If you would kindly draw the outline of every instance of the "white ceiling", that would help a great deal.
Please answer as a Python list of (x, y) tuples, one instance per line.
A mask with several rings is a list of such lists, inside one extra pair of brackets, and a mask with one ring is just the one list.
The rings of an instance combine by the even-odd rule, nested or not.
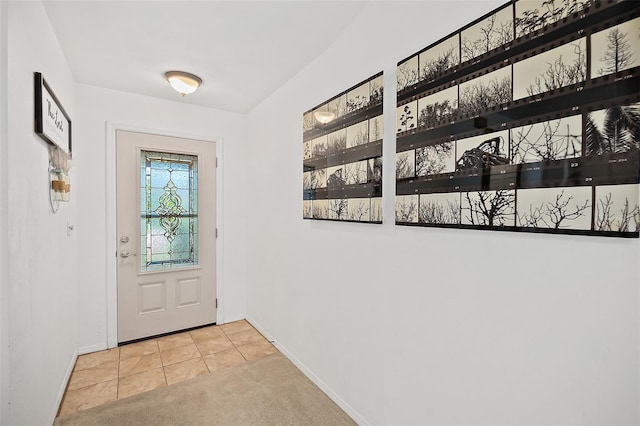
[[(365, 1), (98, 1), (67, 1), (47, 0), (44, 4), (54, 30), (76, 80), (82, 83), (242, 113), (249, 111), (327, 49), (365, 5)], [(183, 98), (171, 89), (162, 75), (168, 70), (183, 70), (203, 78), (203, 84), (197, 92)]]

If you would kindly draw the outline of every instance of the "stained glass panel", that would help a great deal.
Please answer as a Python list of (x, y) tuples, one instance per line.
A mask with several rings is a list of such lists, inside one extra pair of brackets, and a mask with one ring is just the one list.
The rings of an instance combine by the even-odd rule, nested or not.
[(197, 156), (147, 151), (141, 151), (140, 166), (140, 176), (141, 246), (140, 267), (143, 272), (198, 265), (197, 226)]

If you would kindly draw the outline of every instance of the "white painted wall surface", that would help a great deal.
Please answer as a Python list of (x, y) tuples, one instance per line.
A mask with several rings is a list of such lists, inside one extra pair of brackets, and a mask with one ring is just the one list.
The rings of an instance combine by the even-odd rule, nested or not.
[[(639, 328), (640, 244), (638, 240), (401, 227), (394, 226), (395, 63), (502, 4), (495, 1), (424, 2), (371, 2), (326, 52), (249, 114), (248, 181), (254, 186), (248, 195), (249, 268), (247, 314), (251, 321), (274, 338), (277, 344), (326, 386), (332, 396), (362, 423), (396, 425), (451, 424), (607, 424), (628, 425), (640, 423), (640, 347)], [(384, 225), (302, 221), (302, 112), (381, 70), (385, 71)]]
[(246, 179), (247, 170), (246, 115), (225, 112), (183, 103), (164, 100), (86, 85), (78, 84), (78, 104), (82, 107), (78, 115), (77, 136), (80, 145), (74, 153), (78, 157), (76, 169), (78, 180), (76, 187), (80, 214), (78, 220), (78, 245), (84, 249), (79, 253), (78, 274), (80, 282), (78, 297), (79, 320), (78, 331), (80, 352), (103, 349), (107, 344), (107, 288), (114, 283), (107, 282), (107, 262), (114, 258), (114, 254), (107, 251), (105, 228), (107, 202), (113, 203), (106, 191), (106, 163), (105, 154), (107, 150), (106, 127), (107, 122), (167, 133), (221, 140), (224, 147), (224, 205), (216, 206), (224, 217), (224, 229), (219, 230), (224, 234), (224, 293), (217, 296), (223, 303), (224, 323), (245, 318), (246, 288), (246, 222), (251, 219), (247, 216), (245, 203)]
[[(74, 187), (78, 180), (77, 170), (71, 169), (71, 202), (62, 204), (57, 214), (50, 213), (48, 193), (48, 152), (46, 143), (34, 133), (34, 71), (41, 71), (75, 124), (77, 119), (75, 83), (44, 10), (40, 2), (8, 2), (8, 131), (8, 145), (6, 162), (8, 181), (7, 204), (8, 234), (7, 238), (8, 260), (8, 281), (1, 284), (7, 285), (10, 347), (8, 377), (3, 373), (3, 382), (8, 379), (10, 407), (8, 415), (3, 414), (3, 424), (18, 425), (41, 425), (53, 422), (64, 387), (67, 373), (75, 360), (77, 312), (77, 281), (76, 270), (78, 241), (75, 234), (67, 235), (67, 222), (75, 223), (78, 194)], [(74, 138), (74, 145), (82, 146), (85, 142)]]
[[(10, 371), (9, 360), (9, 329), (8, 276), (8, 169), (7, 155), (8, 151), (7, 110), (8, 105), (7, 96), (7, 55), (4, 53), (0, 55), (0, 424), (7, 424), (9, 419), (9, 375)], [(8, 47), (7, 39), (8, 33), (8, 2), (0, 2), (0, 52), (6, 52)]]

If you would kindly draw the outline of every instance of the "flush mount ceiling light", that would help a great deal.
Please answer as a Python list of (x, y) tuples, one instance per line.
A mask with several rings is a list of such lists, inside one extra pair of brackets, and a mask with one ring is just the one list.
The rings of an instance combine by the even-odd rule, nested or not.
[(165, 73), (165, 77), (173, 89), (180, 93), (183, 96), (195, 92), (201, 84), (202, 80), (195, 75), (186, 72), (178, 71), (170, 71)]
[(335, 114), (330, 111), (326, 111), (320, 110), (314, 112), (314, 116), (316, 120), (323, 124), (327, 124), (335, 118)]

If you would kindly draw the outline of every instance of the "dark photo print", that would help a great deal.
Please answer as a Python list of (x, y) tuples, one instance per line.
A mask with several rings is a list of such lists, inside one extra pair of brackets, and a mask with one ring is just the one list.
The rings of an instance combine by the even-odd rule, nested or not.
[(353, 112), (367, 107), (370, 101), (369, 81), (351, 90), (347, 93), (346, 108), (347, 113)]
[(472, 115), (487, 109), (493, 107), (510, 102), (512, 99), (511, 67), (507, 66), (469, 81), (460, 84), (459, 93), (459, 111), (461, 114)]
[(467, 192), (461, 194), (461, 224), (487, 226), (513, 226), (515, 222), (515, 190), (498, 190), (496, 191)]
[(632, 68), (636, 66), (640, 65), (640, 18), (628, 21), (611, 28), (595, 33), (591, 37), (591, 78), (598, 77)]
[(312, 141), (308, 141), (303, 143), (303, 160), (306, 160), (312, 158), (312, 149), (313, 143)]
[(334, 113), (336, 118), (344, 116), (347, 112), (347, 98), (346, 93), (329, 102), (328, 105), (328, 110)]
[(459, 224), (461, 219), (460, 193), (454, 193), (432, 194), (419, 194), (419, 201), (418, 220), (420, 223), (433, 224)]
[(303, 200), (303, 218), (308, 219), (313, 218), (313, 201), (311, 200)]
[(415, 176), (415, 150), (410, 150), (396, 153), (396, 179), (400, 179), (411, 178)]
[(342, 129), (331, 133), (328, 136), (327, 151), (327, 155), (332, 155), (340, 152), (346, 149), (346, 129)]
[(308, 172), (304, 172), (303, 175), (303, 189), (305, 190), (312, 189), (312, 173), (314, 173), (310, 171)]
[(458, 140), (455, 143), (456, 156), (455, 167), (456, 171), (461, 171), (488, 168), (487, 167), (509, 164), (508, 152), (509, 146), (509, 134), (506, 129), (505, 131), (495, 132), (472, 137)]
[(348, 208), (347, 219), (353, 221), (369, 222), (371, 217), (371, 202), (369, 198), (354, 198), (352, 199), (348, 199)]
[(314, 119), (313, 114), (312, 112), (308, 112), (304, 114), (303, 115), (303, 132), (311, 131), (314, 127)]
[(371, 198), (371, 208), (370, 215), (371, 213), (370, 221), (373, 222), (382, 222), (382, 197), (373, 197), (375, 198)]
[(455, 171), (455, 151), (453, 141), (415, 149), (415, 172), (416, 176), (424, 176), (442, 173), (446, 173)]
[(369, 81), (368, 86), (369, 84), (369, 103), (375, 103), (383, 101), (384, 79), (383, 74)]
[(456, 66), (460, 63), (460, 50), (459, 35), (457, 34), (432, 47), (419, 55), (420, 80), (431, 81), (444, 72)]
[(395, 214), (396, 222), (401, 223), (405, 223), (418, 222), (418, 195), (407, 195), (405, 196), (396, 196), (396, 201), (395, 205), (396, 209)]
[(515, 164), (549, 161), (580, 157), (582, 153), (582, 115), (573, 115), (565, 118), (543, 122), (511, 129), (511, 162)]
[(548, 25), (558, 22), (582, 10), (591, 3), (591, 0), (520, 0), (515, 3), (516, 11), (516, 18), (515, 22), (516, 36), (518, 38), (544, 28)]
[(584, 81), (587, 74), (587, 62), (586, 39), (582, 38), (513, 64), (513, 96), (514, 100), (546, 93), (559, 88)]
[(382, 157), (378, 157), (367, 160), (368, 165), (367, 166), (367, 181), (374, 183), (380, 183), (382, 180)]
[(397, 133), (398, 133), (417, 128), (417, 110), (418, 102), (414, 101), (407, 104), (397, 107), (396, 112), (396, 123)]
[(617, 106), (588, 113), (586, 117), (585, 131), (586, 147), (586, 155), (595, 155), (637, 152), (640, 148), (640, 102), (635, 104), (624, 106)]
[(511, 6), (507, 6), (480, 22), (466, 29), (461, 32), (461, 62), (467, 61), (486, 53), (507, 43), (513, 40), (513, 14)]
[(595, 206), (594, 229), (596, 231), (631, 232), (638, 232), (640, 229), (640, 208), (638, 198), (640, 187), (637, 183), (627, 185), (617, 185), (597, 186), (595, 189)]
[(362, 184), (367, 183), (368, 175), (368, 170), (369, 162), (366, 160), (347, 164), (344, 166), (345, 178), (345, 182), (347, 185)]
[(365, 120), (348, 127), (346, 130), (346, 147), (350, 148), (366, 144), (369, 142), (369, 130), (368, 126), (369, 122)]
[(418, 99), (417, 108), (419, 112), (417, 123), (418, 127), (432, 127), (440, 122), (453, 120), (456, 116), (458, 112), (458, 87), (455, 86), (439, 91), (431, 95)]
[(313, 200), (312, 210), (313, 214), (313, 219), (328, 219), (328, 200), (324, 199), (325, 200)]
[(325, 168), (322, 168), (311, 171), (311, 189), (319, 189), (327, 187), (327, 177)]
[(346, 183), (345, 175), (346, 175), (344, 166), (337, 166), (333, 167), (328, 167), (326, 172), (327, 176), (327, 189), (335, 189), (342, 188)]
[(589, 186), (579, 187), (539, 188), (518, 190), (517, 209), (517, 225), (523, 227), (558, 229), (591, 230), (591, 204), (592, 188)]
[(348, 201), (345, 197), (344, 199), (328, 199), (328, 219), (337, 220), (348, 220)]
[(419, 72), (418, 55), (416, 55), (411, 58), (405, 61), (397, 66), (397, 91), (400, 91), (415, 84), (419, 81)]
[(311, 156), (312, 158), (319, 157), (325, 157), (327, 154), (327, 141), (328, 139), (326, 135), (312, 140), (312, 149), (311, 147), (312, 152)]
[(369, 120), (369, 126), (368, 124), (369, 133), (369, 137), (368, 141), (371, 142), (377, 141), (383, 139), (383, 115), (378, 116), (373, 118)]

